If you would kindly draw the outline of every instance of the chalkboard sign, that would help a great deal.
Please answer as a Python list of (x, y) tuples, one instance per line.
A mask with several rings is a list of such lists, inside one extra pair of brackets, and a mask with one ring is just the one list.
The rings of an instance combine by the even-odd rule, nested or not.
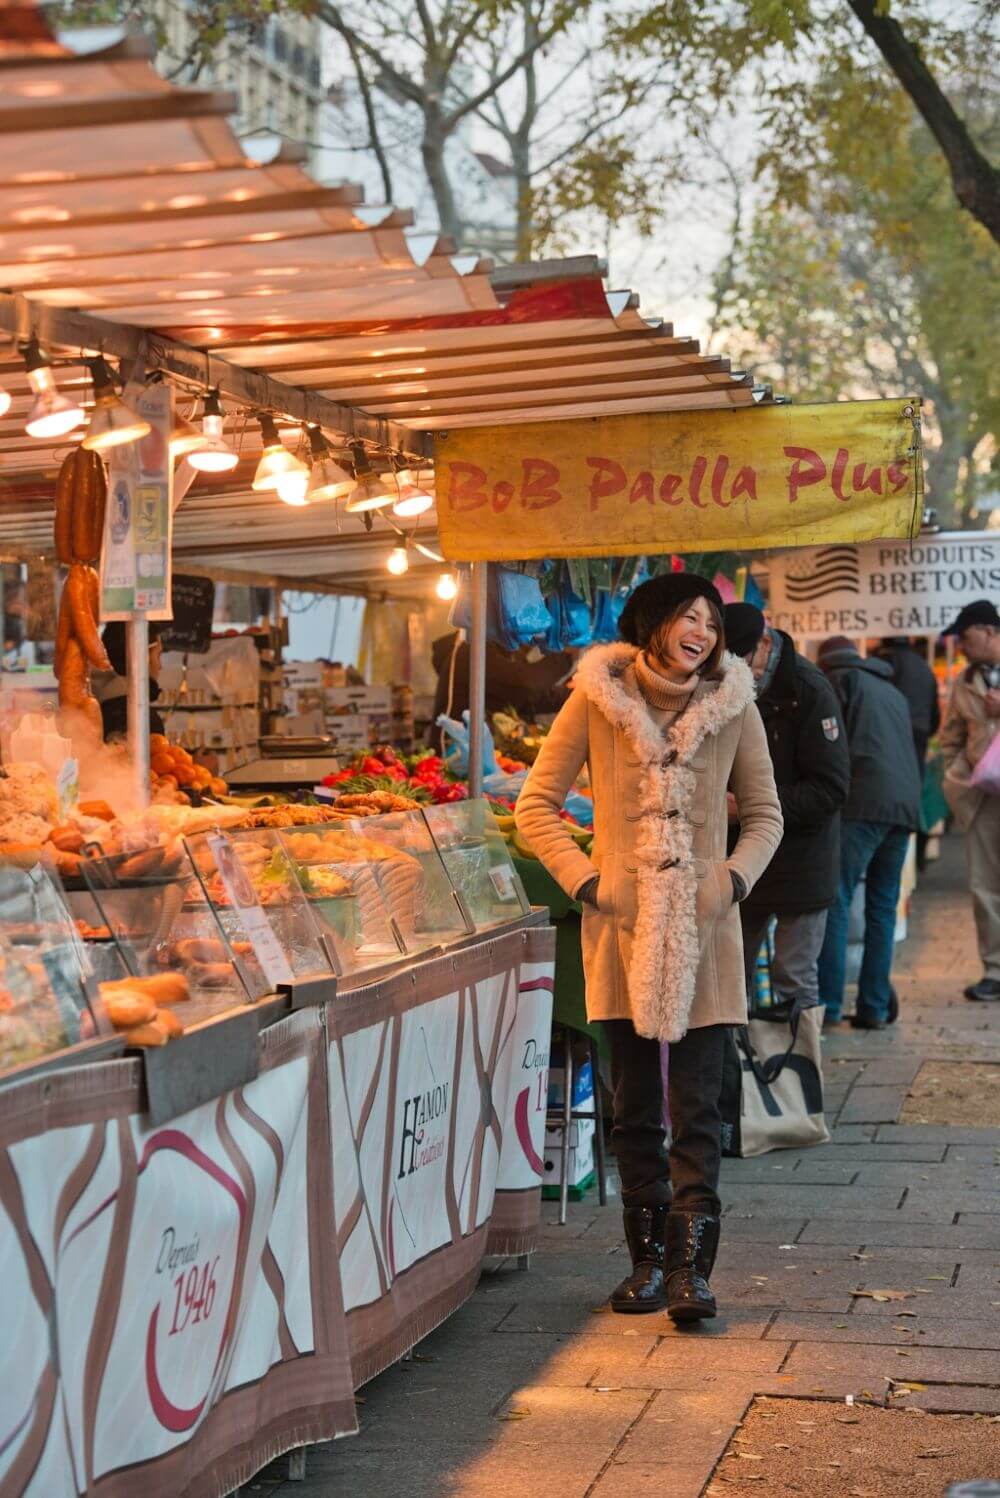
[(164, 650), (198, 654), (207, 653), (211, 647), (215, 594), (215, 583), (210, 579), (174, 573), (171, 594), (173, 619), (165, 625), (160, 637)]

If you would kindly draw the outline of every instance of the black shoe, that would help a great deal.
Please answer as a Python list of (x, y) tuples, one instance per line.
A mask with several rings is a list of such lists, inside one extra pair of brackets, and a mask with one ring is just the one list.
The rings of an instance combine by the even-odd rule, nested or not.
[(667, 1220), (666, 1275), (667, 1311), (675, 1324), (716, 1317), (716, 1301), (708, 1283), (718, 1248), (720, 1225), (719, 1218), (699, 1214), (671, 1213)]
[(610, 1303), (613, 1310), (620, 1313), (648, 1313), (662, 1310), (667, 1300), (664, 1279), (664, 1243), (669, 1207), (665, 1205), (650, 1207), (624, 1207), (623, 1214), (625, 1233), (633, 1267), (632, 1271), (611, 1294)]
[(900, 1011), (900, 1007), (898, 994), (894, 987), (890, 984), (889, 993), (889, 1004), (887, 1016), (887, 1024), (892, 1025), (898, 1021)]
[(972, 1001), (988, 1002), (995, 1001), (1000, 1001), (1000, 981), (985, 977), (976, 984), (965, 989), (964, 994), (965, 998)]
[(887, 1027), (888, 1020), (871, 1017), (861, 1014), (855, 1014), (850, 1020), (851, 1028), (855, 1029), (872, 1031), (883, 1030)]

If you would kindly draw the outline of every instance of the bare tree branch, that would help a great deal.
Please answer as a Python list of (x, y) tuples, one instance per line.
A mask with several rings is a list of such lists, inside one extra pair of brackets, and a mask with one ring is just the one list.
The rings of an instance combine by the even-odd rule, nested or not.
[(1000, 244), (1000, 173), (975, 145), (963, 120), (957, 113), (923, 59), (917, 46), (908, 39), (899, 22), (883, 11), (878, 0), (848, 0), (849, 6), (911, 100), (939, 145), (948, 163), (955, 193), (959, 201), (988, 231)]

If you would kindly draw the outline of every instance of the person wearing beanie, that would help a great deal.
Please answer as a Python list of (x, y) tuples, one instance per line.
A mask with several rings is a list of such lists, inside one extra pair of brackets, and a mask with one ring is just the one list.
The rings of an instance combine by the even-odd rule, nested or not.
[[(653, 578), (636, 589), (620, 617), (621, 643), (595, 647), (582, 657), (570, 699), (557, 717), (515, 807), (518, 829), (569, 896), (583, 902), (583, 950), (588, 1018), (604, 1022), (611, 1052), (613, 1139), (621, 1180), (625, 1230), (633, 1270), (610, 1296), (618, 1312), (667, 1311), (678, 1323), (716, 1315), (709, 1281), (719, 1238), (720, 1101), (727, 1028), (747, 1020), (738, 903), (752, 890), (781, 841), (781, 814), (763, 727), (753, 702), (753, 679), (745, 663), (724, 652), (722, 600), (710, 581), (686, 573)], [(585, 761), (590, 767), (595, 832), (591, 855), (582, 852), (559, 813)], [(726, 859), (726, 791), (731, 783), (741, 805), (741, 835)], [(672, 1139), (668, 1155), (663, 1118), (662, 1043), (670, 1044), (668, 1092)]]
[(828, 910), (837, 895), (840, 869), (840, 814), (850, 787), (850, 758), (837, 695), (821, 671), (795, 651), (791, 637), (768, 624), (762, 612), (750, 605), (728, 605), (725, 620), (727, 644), (735, 651), (746, 644), (756, 685), (757, 703), (767, 736), (784, 823), (784, 836), (776, 855), (741, 910), (748, 993), (752, 1006), (755, 990), (756, 960), (773, 918), (777, 917), (770, 976), (775, 1003), (819, 1003), (818, 960), (824, 938)]
[(820, 997), (825, 1006), (824, 1024), (839, 1023), (844, 1001), (850, 910), (856, 887), (865, 881), (865, 920), (864, 949), (852, 1027), (879, 1030), (895, 1019), (897, 1009), (890, 980), (901, 878), (910, 838), (920, 826), (921, 777), (906, 699), (893, 683), (891, 666), (875, 657), (863, 658), (852, 641), (837, 636), (821, 644), (817, 660), (839, 699), (851, 764), (850, 788), (841, 815), (840, 865), (837, 894), (829, 910), (818, 966)]
[(765, 633), (765, 617), (761, 610), (752, 604), (740, 602), (726, 604), (724, 612), (724, 630), (726, 647), (731, 653), (744, 659), (752, 668), (754, 656)]

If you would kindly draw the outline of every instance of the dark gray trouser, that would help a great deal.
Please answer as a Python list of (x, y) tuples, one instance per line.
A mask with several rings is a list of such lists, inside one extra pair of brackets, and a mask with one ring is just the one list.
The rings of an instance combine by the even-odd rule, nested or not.
[[(819, 997), (817, 965), (825, 934), (828, 912), (824, 910), (778, 916), (771, 976), (774, 1002), (783, 1002), (798, 998), (817, 1001)], [(752, 1009), (755, 991), (754, 977), (757, 957), (773, 913), (769, 908), (745, 902), (740, 908), (742, 926), (748, 998)]]
[(717, 1025), (695, 1028), (669, 1047), (668, 1097), (672, 1139), (668, 1153), (663, 1114), (663, 1090), (659, 1042), (639, 1037), (629, 1019), (603, 1022), (611, 1047), (611, 1074), (614, 1112), (612, 1140), (621, 1179), (623, 1206), (647, 1206), (671, 1204), (678, 1211), (718, 1216), (720, 1209), (718, 1190), (721, 1149), (721, 1119), (719, 1107), (727, 1026)]

